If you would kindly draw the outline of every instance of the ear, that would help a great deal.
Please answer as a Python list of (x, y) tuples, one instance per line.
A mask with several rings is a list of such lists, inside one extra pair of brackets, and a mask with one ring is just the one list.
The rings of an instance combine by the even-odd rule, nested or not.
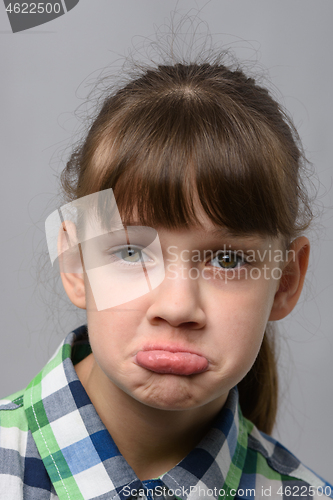
[(83, 263), (80, 246), (78, 240), (74, 223), (70, 221), (64, 221), (60, 227), (58, 239), (58, 251), (60, 272), (63, 285), (66, 292), (71, 302), (79, 308), (86, 309), (86, 297), (85, 288)]
[(310, 245), (309, 240), (303, 236), (296, 239), (291, 243), (290, 248), (287, 252), (288, 257), (283, 269), (282, 276), (280, 280), (279, 287), (275, 295), (273, 304), (269, 319), (269, 321), (274, 321), (279, 320), (287, 316), (294, 308), (300, 296), (303, 286), (308, 265), (310, 249)]

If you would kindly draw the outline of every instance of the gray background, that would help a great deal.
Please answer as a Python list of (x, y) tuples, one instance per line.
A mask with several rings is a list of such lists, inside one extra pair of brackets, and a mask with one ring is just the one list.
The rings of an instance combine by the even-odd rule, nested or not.
[[(1, 301), (0, 397), (24, 387), (40, 369), (66, 333), (73, 327), (83, 322), (83, 316), (77, 316), (60, 293), (50, 292), (54, 287), (47, 259), (42, 259), (45, 249), (43, 225), (46, 216), (55, 208), (59, 174), (68, 155), (68, 147), (76, 139), (80, 124), (74, 110), (83, 103), (91, 84), (105, 67), (111, 64), (110, 71), (119, 71), (123, 56), (131, 46), (139, 59), (147, 37), (153, 38), (156, 26), (162, 26), (176, 7), (179, 15), (200, 11), (200, 18), (209, 25), (214, 42), (231, 47), (240, 59), (246, 59), (251, 69), (258, 60), (256, 67), (260, 73), (266, 67), (266, 73), (277, 88), (274, 92), (289, 111), (301, 135), (308, 157), (314, 164), (318, 178), (319, 208), (326, 209), (310, 235), (312, 246), (311, 262), (305, 291), (300, 302), (291, 316), (279, 323), (281, 390), (281, 400), (278, 423), (274, 434), (306, 464), (333, 483), (333, 435), (332, 428), (333, 406), (332, 390), (333, 370), (332, 359), (333, 347), (332, 308), (333, 281), (332, 262), (333, 217), (332, 158), (333, 120), (332, 78), (333, 0), (213, 0), (209, 2), (149, 0), (82, 0), (71, 12), (49, 23), (26, 32), (12, 34), (4, 6), (0, 4), (1, 111)], [(39, 278), (35, 276), (44, 263), (46, 267)]]

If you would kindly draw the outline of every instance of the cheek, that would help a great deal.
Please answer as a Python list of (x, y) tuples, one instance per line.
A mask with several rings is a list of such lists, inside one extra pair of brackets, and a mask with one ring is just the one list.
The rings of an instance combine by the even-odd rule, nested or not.
[(97, 311), (93, 297), (88, 282), (86, 288), (87, 306), (87, 318), (90, 342), (95, 360), (104, 373), (110, 379), (115, 381), (119, 378), (127, 378), (133, 369), (131, 363), (133, 348), (138, 333), (147, 308), (147, 297), (145, 296), (113, 308)]
[(91, 346), (97, 362), (102, 365), (115, 367), (128, 358), (132, 353), (134, 344), (139, 332), (141, 324), (145, 315), (145, 308), (144, 297), (114, 308), (101, 311), (97, 311), (96, 308), (91, 307), (87, 309), (87, 319)]
[(235, 284), (232, 291), (230, 286), (227, 294), (221, 294), (218, 302), (212, 303), (212, 311), (215, 311), (215, 333), (216, 331), (215, 344), (220, 355), (221, 365), (229, 375), (231, 377), (242, 378), (250, 369), (254, 362), (259, 351), (267, 323), (272, 303), (272, 295), (270, 292), (270, 288), (267, 283), (262, 285), (253, 282), (245, 285), (239, 283), (238, 290)]

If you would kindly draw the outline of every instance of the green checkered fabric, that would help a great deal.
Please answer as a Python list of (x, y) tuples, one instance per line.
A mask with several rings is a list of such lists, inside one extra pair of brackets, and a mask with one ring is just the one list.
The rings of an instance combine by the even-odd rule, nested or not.
[(238, 404), (238, 388), (231, 389), (226, 403), (204, 438), (181, 462), (158, 478), (141, 481), (123, 457), (98, 415), (76, 374), (73, 363), (83, 359), (90, 351), (87, 335), (87, 328), (83, 326), (68, 335), (52, 359), (24, 390), (0, 402), (0, 500), (126, 500), (141, 498), (145, 500), (254, 499), (314, 499), (333, 498), (333, 488), (326, 482), (303, 465), (285, 448), (275, 440), (259, 431), (254, 425), (243, 417)]

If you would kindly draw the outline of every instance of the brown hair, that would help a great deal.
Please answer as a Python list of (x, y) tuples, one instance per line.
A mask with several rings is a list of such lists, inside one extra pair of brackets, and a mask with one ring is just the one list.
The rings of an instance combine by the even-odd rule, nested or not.
[[(84, 141), (73, 153), (61, 177), (62, 185), (68, 201), (108, 188), (113, 188), (120, 212), (125, 220), (130, 220), (135, 205), (142, 225), (178, 228), (198, 224), (193, 194), (197, 195), (203, 209), (214, 224), (226, 226), (231, 232), (242, 235), (253, 233), (275, 237), (282, 236), (286, 245), (309, 225), (312, 215), (300, 175), (305, 162), (295, 128), (279, 105), (266, 90), (238, 69), (232, 70), (221, 63), (203, 64), (182, 64), (151, 67), (122, 88), (106, 98)], [(271, 335), (266, 331), (261, 348), (253, 367), (239, 385), (240, 402), (244, 415), (265, 432), (270, 433), (276, 417), (278, 389), (276, 363)]]

